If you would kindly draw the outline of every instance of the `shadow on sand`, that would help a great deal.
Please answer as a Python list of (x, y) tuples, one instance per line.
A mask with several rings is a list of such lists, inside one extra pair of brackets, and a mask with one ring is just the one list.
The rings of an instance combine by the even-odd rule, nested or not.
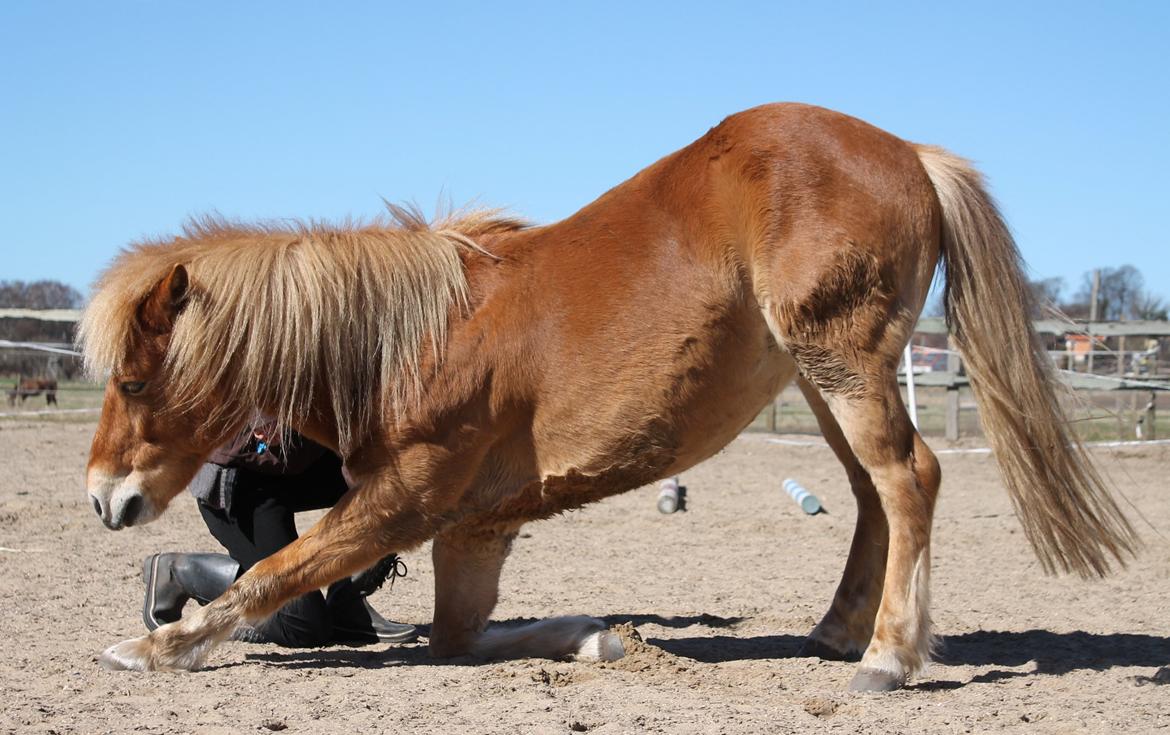
[[(981, 631), (941, 637), (937, 662), (948, 665), (1021, 667), (1035, 661), (1035, 671), (992, 670), (975, 676), (968, 682), (946, 681), (923, 682), (913, 689), (951, 689), (970, 683), (983, 683), (1030, 675), (1059, 675), (1078, 670), (1104, 671), (1116, 667), (1158, 667), (1170, 664), (1170, 638), (1140, 634), (1101, 634), (1081, 632), (1057, 633), (1044, 630), (1018, 631)], [(440, 666), (449, 665), (475, 665), (481, 661), (473, 657), (430, 659), (425, 644), (384, 648), (279, 650), (247, 654), (246, 659), (284, 668), (380, 668), (404, 665)], [(646, 641), (674, 655), (706, 663), (718, 663), (731, 661), (796, 658), (805, 636), (782, 634), (764, 636), (705, 635), (667, 639), (649, 637)], [(704, 615), (663, 618), (654, 614), (606, 615), (606, 624), (632, 622), (635, 626), (651, 624), (674, 629), (683, 629), (698, 625), (714, 628), (732, 627), (745, 619)], [(514, 619), (497, 624), (520, 625), (533, 619)], [(420, 625), (420, 634), (425, 636), (430, 630)]]
[[(473, 665), (483, 661), (471, 656), (442, 659), (430, 658), (424, 641), (422, 644), (381, 648), (375, 646), (351, 649), (333, 647), (324, 649), (276, 649), (259, 653), (247, 653), (244, 659), (283, 668), (298, 669), (350, 668), (372, 669), (400, 665), (443, 666), (448, 665)], [(745, 620), (741, 617), (721, 617), (704, 613), (699, 615), (666, 617), (647, 614), (610, 615), (600, 618), (608, 625), (630, 622), (636, 626), (651, 624), (669, 628), (681, 629), (699, 625), (716, 628), (733, 626)], [(493, 621), (492, 625), (515, 626), (536, 622), (539, 618), (516, 618), (504, 621)], [(429, 637), (430, 625), (417, 625), (420, 638)], [(695, 642), (710, 640), (706, 638), (694, 638)]]
[(968, 682), (924, 682), (917, 688), (928, 689), (956, 688), (966, 683), (985, 683), (1032, 675), (1060, 675), (1079, 670), (1105, 671), (1115, 667), (1160, 667), (1170, 663), (1170, 638), (1150, 635), (1121, 633), (1099, 634), (1080, 631), (1060, 633), (1035, 629), (1023, 632), (983, 631), (944, 637), (936, 660), (945, 665), (999, 666), (1020, 667), (1035, 661), (1035, 671), (1013, 671), (994, 669), (975, 676)]

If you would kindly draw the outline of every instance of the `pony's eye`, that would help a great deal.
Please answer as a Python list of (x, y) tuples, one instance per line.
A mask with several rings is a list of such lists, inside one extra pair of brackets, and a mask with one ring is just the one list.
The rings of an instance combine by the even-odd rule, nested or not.
[(123, 393), (130, 395), (136, 395), (142, 392), (146, 385), (144, 381), (128, 381), (120, 384), (120, 388)]

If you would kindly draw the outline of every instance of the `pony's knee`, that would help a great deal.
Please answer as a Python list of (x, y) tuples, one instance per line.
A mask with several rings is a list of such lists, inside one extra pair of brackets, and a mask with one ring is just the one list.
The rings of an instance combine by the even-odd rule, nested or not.
[(428, 644), (428, 654), (433, 658), (451, 658), (473, 654), (473, 646), (482, 631), (469, 629), (457, 630), (444, 630), (437, 622), (432, 624), (431, 633)]

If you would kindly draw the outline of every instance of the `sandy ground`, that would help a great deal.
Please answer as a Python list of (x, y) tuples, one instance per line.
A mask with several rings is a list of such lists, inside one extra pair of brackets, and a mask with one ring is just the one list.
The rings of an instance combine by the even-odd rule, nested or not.
[[(215, 652), (207, 670), (192, 674), (140, 674), (102, 671), (95, 656), (108, 645), (141, 633), (141, 558), (158, 550), (215, 550), (192, 504), (181, 498), (163, 519), (147, 527), (112, 534), (101, 527), (81, 490), (92, 423), (0, 422), (0, 732), (39, 733), (433, 732), (492, 733), (974, 732), (1101, 733), (1170, 731), (1170, 687), (1144, 682), (1170, 663), (1170, 462), (1168, 446), (1096, 450), (1102, 465), (1153, 526), (1142, 525), (1149, 548), (1128, 570), (1100, 583), (1044, 577), (1037, 568), (987, 455), (944, 454), (944, 489), (935, 526), (934, 617), (944, 645), (936, 663), (907, 690), (887, 695), (844, 694), (853, 664), (797, 657), (798, 644), (828, 604), (844, 561), (855, 515), (844, 475), (826, 448), (779, 446), (763, 434), (745, 434), (714, 459), (687, 474), (689, 512), (664, 516), (655, 511), (655, 489), (643, 489), (526, 529), (505, 569), (497, 621), (586, 612), (635, 629), (642, 639), (624, 660), (609, 664), (526, 660), (499, 662), (429, 660), (422, 646), (296, 650), (232, 643)], [(428, 548), (409, 553), (411, 574), (372, 599), (389, 616), (422, 625), (430, 619), (432, 578)], [(830, 514), (806, 518), (779, 488), (790, 475), (818, 493)]]

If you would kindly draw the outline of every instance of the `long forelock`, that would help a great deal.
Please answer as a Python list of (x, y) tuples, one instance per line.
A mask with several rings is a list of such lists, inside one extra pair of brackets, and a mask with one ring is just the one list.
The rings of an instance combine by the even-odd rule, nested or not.
[(420, 361), (428, 344), (438, 358), (452, 310), (466, 306), (469, 293), (460, 252), (471, 249), (486, 253), (476, 238), (523, 228), (525, 223), (487, 210), (454, 212), (429, 222), (414, 208), (388, 205), (389, 219), (370, 223), (270, 222), (246, 224), (211, 215), (187, 221), (179, 238), (135, 244), (121, 254), (101, 277), (80, 322), (79, 339), (91, 375), (118, 374), (133, 341), (138, 306), (177, 263), (187, 267), (191, 285), (189, 298), (174, 326), (164, 367), (169, 406), (180, 410), (218, 400), (209, 421), (243, 424), (252, 419), (257, 408), (265, 407), (286, 427), (306, 418), (314, 399), (322, 393), (332, 406), (343, 450), (361, 437), (388, 409), (399, 411), (418, 396), (423, 378)]

